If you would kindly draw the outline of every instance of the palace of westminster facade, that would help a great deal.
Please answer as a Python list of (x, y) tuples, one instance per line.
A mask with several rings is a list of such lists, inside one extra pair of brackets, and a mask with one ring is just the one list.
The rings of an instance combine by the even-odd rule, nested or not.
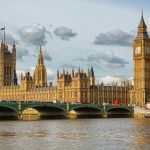
[(0, 100), (5, 100), (12, 101), (10, 100), (21, 101), (29, 101), (58, 102), (81, 103), (113, 103), (117, 100), (121, 104), (137, 104), (141, 106), (145, 105), (146, 101), (150, 99), (150, 39), (147, 33), (147, 27), (144, 21), (142, 13), (141, 20), (138, 27), (137, 35), (133, 42), (133, 62), (134, 70), (133, 85), (128, 81), (124, 81), (119, 85), (115, 84), (109, 85), (105, 85), (102, 83), (98, 85), (95, 84), (95, 79), (93, 67), (90, 68), (86, 73), (79, 69), (75, 72), (73, 68), (71, 73), (68, 73), (68, 71), (63, 70), (62, 74), (57, 71), (57, 82), (56, 86), (47, 85), (47, 75), (41, 48), (40, 46), (37, 64), (35, 68), (33, 76), (28, 72), (21, 74), (21, 82), (19, 86), (17, 82), (16, 67), (16, 46), (14, 42), (12, 49), (12, 52), (9, 51), (6, 43), (2, 41), (0, 49)]

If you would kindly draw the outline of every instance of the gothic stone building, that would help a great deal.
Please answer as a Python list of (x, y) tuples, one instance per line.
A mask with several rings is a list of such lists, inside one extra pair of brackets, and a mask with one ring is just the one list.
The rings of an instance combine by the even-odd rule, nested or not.
[(17, 82), (16, 67), (16, 47), (15, 43), (13, 44), (12, 53), (8, 50), (7, 44), (2, 42), (0, 50), (1, 50), (0, 61), (0, 99), (3, 100), (14, 101), (12, 100), (19, 101), (31, 101), (58, 102), (81, 103), (113, 103), (115, 99), (121, 102), (119, 103), (124, 103), (128, 104), (130, 96), (129, 95), (129, 91), (130, 85), (126, 82), (119, 86), (115, 84), (111, 86), (106, 86), (102, 83), (99, 85), (95, 85), (95, 80), (94, 71), (92, 67), (88, 70), (87, 74), (80, 69), (80, 67), (76, 73), (73, 69), (71, 74), (64, 70), (62, 73), (57, 72), (57, 82), (56, 86), (47, 85), (47, 75), (41, 48), (40, 46), (39, 53), (37, 64), (33, 76), (28, 72), (21, 74), (21, 82), (19, 86)]
[(133, 68), (134, 66), (133, 86), (131, 86), (130, 82), (125, 81), (119, 85), (115, 84), (109, 85), (105, 85), (102, 83), (98, 85), (95, 84), (95, 77), (93, 67), (88, 69), (87, 73), (79, 69), (75, 72), (73, 68), (71, 73), (67, 73), (69, 72), (64, 70), (62, 73), (57, 72), (57, 79), (56, 86), (48, 85), (47, 82), (47, 75), (41, 48), (40, 46), (39, 53), (37, 64), (33, 76), (28, 72), (21, 74), (21, 82), (19, 86), (17, 82), (16, 67), (16, 46), (14, 42), (13, 47), (11, 53), (8, 49), (7, 43), (2, 42), (0, 49), (0, 100), (31, 101), (58, 102), (81, 103), (113, 103), (117, 100), (122, 104), (136, 104), (142, 106), (150, 99), (150, 39), (147, 32), (147, 28), (142, 14), (141, 20), (138, 27), (137, 35), (133, 42)]

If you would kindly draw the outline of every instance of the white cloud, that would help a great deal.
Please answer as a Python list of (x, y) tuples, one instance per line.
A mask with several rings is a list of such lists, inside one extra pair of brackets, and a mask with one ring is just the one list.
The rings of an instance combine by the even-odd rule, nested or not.
[(105, 63), (106, 67), (111, 68), (121, 68), (125, 67), (125, 65), (129, 64), (129, 62), (125, 60), (126, 59), (119, 57), (121, 56), (116, 56), (113, 51), (109, 51), (105, 52), (101, 52), (94, 54), (90, 54), (92, 55), (87, 56), (87, 58), (80, 57), (72, 60), (76, 61), (85, 62), (83, 61), (89, 62), (94, 62), (98, 64), (102, 63), (100, 62), (102, 61), (106, 63), (106, 65)]
[(46, 69), (47, 71), (47, 76), (52, 77), (54, 76), (54, 72), (50, 69), (48, 68)]
[(25, 74), (25, 71), (23, 70), (18, 70), (17, 68), (16, 72), (18, 77), (22, 76), (20, 75), (22, 74), (20, 73)]
[(52, 61), (52, 57), (50, 55), (47, 51), (44, 51), (43, 56), (44, 56), (44, 60), (51, 61)]
[(16, 56), (17, 54), (17, 60), (21, 60), (22, 61), (25, 56), (29, 56), (29, 51), (25, 49), (17, 48)]
[(59, 37), (63, 40), (65, 40), (69, 41), (71, 37), (72, 39), (74, 37), (78, 34), (74, 32), (73, 33), (72, 29), (62, 26), (63, 27), (59, 27), (54, 30), (54, 34)]
[(99, 45), (113, 45), (126, 46), (130, 46), (131, 44), (132, 39), (133, 41), (134, 36), (132, 34), (128, 33), (125, 32), (118, 29), (116, 30), (110, 31), (105, 33), (101, 33), (97, 36), (95, 38), (94, 44)]
[(107, 74), (107, 76), (100, 78), (100, 83), (103, 82), (104, 84), (108, 84), (117, 83), (115, 82), (120, 83), (123, 79), (119, 77), (109, 76)]
[(74, 69), (79, 68), (77, 66), (70, 63), (64, 63), (60, 65), (60, 69), (61, 68)]
[(25, 26), (21, 29), (19, 31), (20, 36), (23, 41), (30, 44), (35, 45), (39, 45), (37, 46), (41, 45), (45, 45), (47, 43), (46, 38), (46, 34), (52, 35), (51, 34), (49, 31), (47, 31), (46, 27), (43, 26), (39, 24), (36, 23), (31, 25)]
[(26, 71), (22, 70), (17, 69), (16, 72), (19, 85), (20, 84), (21, 76), (21, 72), (24, 76), (25, 72)]

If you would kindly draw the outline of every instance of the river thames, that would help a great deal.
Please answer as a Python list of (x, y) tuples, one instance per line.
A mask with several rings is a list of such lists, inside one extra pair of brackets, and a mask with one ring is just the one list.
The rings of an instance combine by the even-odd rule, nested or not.
[(150, 150), (150, 119), (141, 119), (141, 120), (130, 118), (115, 118), (113, 119), (91, 119), (61, 120), (49, 120), (27, 121), (0, 121), (0, 149), (3, 150)]

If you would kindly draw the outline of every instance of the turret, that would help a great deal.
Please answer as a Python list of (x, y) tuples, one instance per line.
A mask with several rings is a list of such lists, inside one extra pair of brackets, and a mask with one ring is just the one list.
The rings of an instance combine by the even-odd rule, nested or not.
[(1, 53), (4, 53), (5, 49), (5, 45), (2, 39), (1, 46)]
[(59, 69), (57, 72), (57, 79), (59, 79)]
[(78, 69), (78, 76), (80, 76), (80, 66)]
[(94, 71), (92, 65), (91, 68), (91, 76), (94, 77)]
[(67, 68), (66, 74), (68, 75), (68, 70)]
[(82, 67), (81, 73), (83, 73), (83, 69)]
[(16, 70), (14, 70), (13, 81), (13, 85), (18, 85), (17, 81), (17, 77)]
[(8, 45), (6, 41), (5, 44), (3, 40), (2, 40), (1, 45), (1, 52), (8, 52)]
[(22, 74), (21, 77), (21, 86), (24, 90), (28, 90), (32, 88), (34, 83), (32, 76), (31, 76), (29, 71), (27, 72), (26, 72), (24, 76)]
[(90, 75), (90, 71), (88, 66), (88, 78)]
[(5, 46), (5, 50), (7, 53), (8, 49), (8, 45), (6, 41)]
[(23, 79), (23, 75), (21, 71), (21, 81)]
[(12, 52), (15, 56), (16, 54), (16, 46), (15, 42), (13, 43)]
[(16, 73), (16, 45), (14, 41), (12, 49), (13, 62), (13, 69)]
[(74, 69), (72, 69), (72, 77), (74, 77)]
[(65, 75), (65, 70), (63, 68), (63, 75)]
[(93, 67), (91, 65), (91, 69), (89, 70), (88, 68), (88, 76), (90, 84), (91, 85), (95, 85), (95, 79)]

